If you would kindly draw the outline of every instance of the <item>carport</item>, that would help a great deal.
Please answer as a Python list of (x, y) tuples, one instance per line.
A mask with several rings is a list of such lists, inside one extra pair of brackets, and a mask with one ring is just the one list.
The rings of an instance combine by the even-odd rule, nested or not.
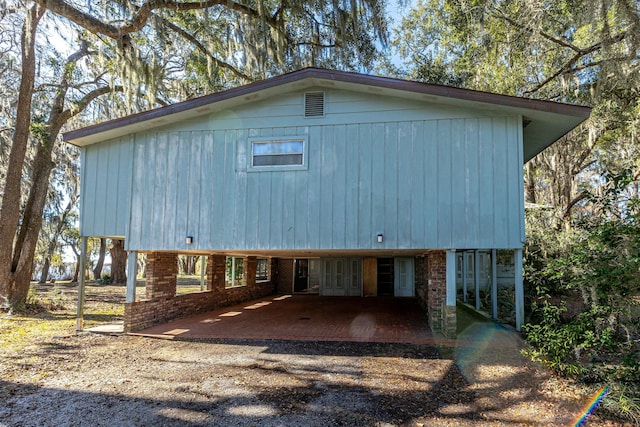
[(170, 339), (270, 339), (290, 340), (372, 342), (427, 344), (435, 342), (424, 312), (414, 298), (370, 297), (326, 297), (311, 295), (282, 295), (263, 298), (159, 325), (136, 332), (134, 335), (149, 336)]

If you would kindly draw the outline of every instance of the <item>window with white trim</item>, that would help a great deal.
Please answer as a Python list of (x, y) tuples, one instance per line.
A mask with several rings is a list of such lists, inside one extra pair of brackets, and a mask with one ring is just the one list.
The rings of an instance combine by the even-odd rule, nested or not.
[(269, 260), (267, 259), (257, 259), (256, 262), (256, 280), (257, 282), (264, 281), (268, 281), (269, 279)]
[(226, 257), (226, 265), (225, 284), (225, 288), (231, 288), (244, 286), (243, 263), (244, 259), (236, 257)]
[(306, 155), (307, 151), (307, 142), (305, 137), (284, 137), (280, 138), (250, 138), (250, 159), (249, 170), (259, 171), (260, 170), (297, 170), (306, 169), (307, 163)]

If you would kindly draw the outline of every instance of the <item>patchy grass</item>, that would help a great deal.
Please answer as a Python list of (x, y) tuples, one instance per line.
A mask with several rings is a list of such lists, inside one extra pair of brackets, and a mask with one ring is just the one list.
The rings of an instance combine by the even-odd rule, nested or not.
[[(18, 376), (30, 382), (36, 382), (43, 377), (48, 344), (58, 339), (72, 336), (75, 332), (77, 307), (77, 283), (59, 282), (55, 284), (32, 284), (25, 307), (18, 312), (0, 314), (0, 376), (9, 380)], [(85, 289), (85, 327), (122, 320), (124, 313), (125, 288), (121, 286), (105, 286), (90, 282)]]

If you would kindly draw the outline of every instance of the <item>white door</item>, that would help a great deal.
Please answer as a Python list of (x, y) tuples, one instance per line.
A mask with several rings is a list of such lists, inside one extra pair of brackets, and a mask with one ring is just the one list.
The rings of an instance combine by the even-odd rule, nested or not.
[(362, 296), (362, 258), (322, 258), (320, 264), (322, 270), (319, 275), (321, 279), (321, 295), (328, 296)]
[(414, 259), (410, 257), (396, 257), (394, 260), (394, 296), (399, 297), (414, 297)]
[(346, 283), (348, 278), (345, 271), (348, 265), (345, 259), (341, 258), (324, 258), (321, 263), (322, 267), (321, 278), (321, 295), (328, 296), (343, 296), (347, 294), (348, 288)]
[(309, 293), (319, 293), (320, 287), (320, 259), (309, 259)]

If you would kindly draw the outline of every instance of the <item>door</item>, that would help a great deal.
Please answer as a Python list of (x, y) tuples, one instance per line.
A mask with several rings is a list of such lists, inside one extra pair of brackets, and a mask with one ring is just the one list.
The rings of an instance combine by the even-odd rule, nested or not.
[(330, 296), (342, 296), (346, 295), (345, 280), (345, 275), (346, 263), (344, 259), (340, 258), (322, 258), (322, 270), (321, 275), (322, 279), (321, 288), (321, 295)]
[(394, 295), (398, 297), (414, 297), (414, 259), (410, 257), (398, 257), (394, 259)]
[(377, 263), (377, 296), (394, 296), (394, 262), (393, 258), (378, 258)]
[(308, 259), (308, 292), (318, 294), (320, 290), (320, 259)]
[(321, 270), (320, 274), (321, 280), (321, 295), (332, 296), (362, 296), (362, 258), (323, 258), (321, 261)]
[(309, 276), (308, 259), (295, 259), (294, 262), (294, 292), (298, 293), (301, 292), (308, 292), (309, 284)]

